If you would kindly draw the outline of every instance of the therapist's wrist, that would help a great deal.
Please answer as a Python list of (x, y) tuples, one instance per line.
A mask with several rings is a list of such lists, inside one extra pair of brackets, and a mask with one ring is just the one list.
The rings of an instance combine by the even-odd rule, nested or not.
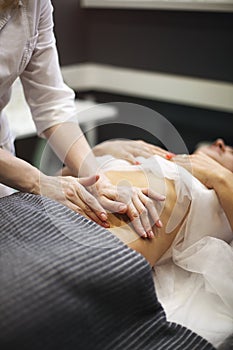
[(47, 177), (47, 175), (43, 174), (43, 173), (36, 169), (34, 173), (32, 173), (28, 180), (28, 185), (27, 183), (28, 188), (27, 192), (37, 195), (41, 195), (42, 194), (42, 190), (41, 189), (42, 185)]
[(9, 186), (16, 189), (17, 190), (23, 192), (35, 194), (40, 194), (40, 171), (36, 168), (24, 162), (20, 162), (21, 166), (23, 163), (23, 167), (19, 166), (15, 168), (15, 172), (10, 174), (8, 183), (5, 183)]

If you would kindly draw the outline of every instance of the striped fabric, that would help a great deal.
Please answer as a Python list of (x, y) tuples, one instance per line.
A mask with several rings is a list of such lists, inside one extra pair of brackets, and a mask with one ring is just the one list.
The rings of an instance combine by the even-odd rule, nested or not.
[(101, 227), (55, 202), (39, 196), (19, 193), (0, 199), (0, 349), (61, 350), (154, 350), (214, 350), (211, 344), (182, 326), (167, 322), (162, 308), (156, 297), (150, 267), (144, 258), (121, 243), (117, 238)]

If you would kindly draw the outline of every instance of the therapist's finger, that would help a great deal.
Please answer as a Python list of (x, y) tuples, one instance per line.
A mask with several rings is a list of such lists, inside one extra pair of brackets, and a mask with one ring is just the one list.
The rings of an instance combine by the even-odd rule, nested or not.
[(123, 201), (119, 200), (119, 194), (118, 192), (119, 188), (114, 187), (112, 188), (106, 189), (105, 187), (104, 192), (104, 193), (98, 197), (98, 199), (102, 206), (108, 210), (109, 212), (116, 213), (121, 213), (121, 214), (125, 213), (127, 209), (127, 205)]
[(138, 145), (140, 149), (141, 149), (151, 155), (150, 156), (154, 155), (165, 156), (165, 155), (167, 152), (167, 151), (158, 146), (151, 144), (141, 140), (138, 140)]
[(147, 188), (142, 188), (141, 191), (145, 196), (146, 194), (146, 196), (158, 201), (163, 201), (166, 199), (166, 195), (165, 197), (164, 195), (157, 192), (151, 189)]
[(74, 189), (74, 191), (70, 191), (67, 193), (68, 199), (81, 208), (85, 213), (95, 221), (97, 220), (96, 217), (97, 217), (103, 222), (107, 221), (107, 215), (105, 210), (104, 209), (95, 197), (86, 190), (85, 187), (80, 184), (77, 183)]
[(132, 201), (128, 204), (127, 216), (129, 217), (129, 218), (135, 230), (138, 234), (140, 237), (147, 238), (147, 233), (144, 227), (143, 226), (142, 222), (140, 218), (140, 214), (136, 207), (135, 206)]
[(159, 147), (155, 146), (153, 146), (150, 150), (153, 155), (157, 155), (162, 157), (166, 157), (166, 154), (169, 153), (170, 153), (170, 152), (163, 149)]
[(137, 157), (149, 158), (154, 155), (149, 151), (145, 150), (141, 150), (137, 153), (139, 154), (135, 154), (136, 152), (134, 151), (134, 155), (139, 156)]
[(77, 213), (82, 214), (80, 215), (84, 216), (100, 225), (101, 226), (105, 228), (109, 228), (110, 227), (109, 223), (101, 220), (98, 217), (90, 208), (85, 205), (85, 203), (79, 203), (79, 206), (73, 203), (74, 202), (69, 202), (68, 207)]
[(149, 213), (147, 209), (138, 196), (137, 196), (133, 198), (133, 203), (139, 214), (139, 215), (141, 222), (142, 225), (147, 235), (147, 237), (152, 238), (154, 237), (154, 234), (152, 230), (151, 224), (149, 218)]
[[(147, 209), (152, 221), (153, 225), (155, 224), (158, 228), (161, 228), (163, 225), (161, 221), (153, 200), (147, 197), (147, 196), (142, 193), (141, 195), (140, 193), (140, 199), (141, 201)], [(163, 201), (165, 197), (161, 195), (159, 195), (159, 199), (160, 198), (164, 198), (162, 199)], [(157, 195), (154, 197), (157, 197), (158, 195), (156, 192), (155, 194)], [(145, 193), (146, 192), (149, 190), (145, 189)]]
[(121, 158), (125, 160), (134, 165), (138, 164), (138, 162), (133, 154), (128, 152), (124, 152), (124, 154), (123, 152)]
[(92, 186), (93, 185), (99, 180), (100, 176), (98, 175), (92, 175), (92, 176), (80, 178), (77, 178), (78, 182), (82, 185), (86, 187)]

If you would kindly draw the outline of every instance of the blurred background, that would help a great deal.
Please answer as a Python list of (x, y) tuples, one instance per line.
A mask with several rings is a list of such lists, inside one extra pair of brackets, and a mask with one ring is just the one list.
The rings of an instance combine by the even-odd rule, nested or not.
[[(119, 1), (119, 7), (116, 2), (92, 0), (88, 1), (68, 0), (64, 1), (52, 0), (54, 11), (55, 31), (64, 80), (74, 89), (79, 100), (87, 100), (98, 103), (128, 102), (148, 107), (161, 114), (170, 121), (177, 130), (191, 152), (197, 143), (203, 140), (213, 140), (220, 136), (229, 144), (233, 144), (233, 4), (233, 0), (227, 0), (215, 8), (206, 6), (197, 8), (188, 6), (195, 1), (189, 1), (187, 6), (165, 8), (153, 6), (153, 1), (145, 1), (145, 7), (142, 1)], [(110, 120), (104, 125), (98, 126), (94, 142), (100, 142), (104, 140), (118, 137), (122, 138), (143, 139), (154, 143), (158, 143), (154, 136), (140, 128), (117, 124), (117, 110), (113, 125)], [(17, 153), (29, 161), (38, 137), (33, 136), (16, 140)], [(140, 111), (134, 114), (135, 121), (143, 118)], [(115, 5), (109, 7), (108, 3)]]

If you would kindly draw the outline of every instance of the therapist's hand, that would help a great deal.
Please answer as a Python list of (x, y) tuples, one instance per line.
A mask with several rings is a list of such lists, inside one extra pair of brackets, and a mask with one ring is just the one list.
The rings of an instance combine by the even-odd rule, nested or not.
[(107, 222), (107, 214), (105, 210), (98, 201), (85, 187), (91, 186), (98, 181), (99, 177), (95, 175), (93, 176), (78, 179), (78, 178), (71, 176), (49, 176), (42, 174), (40, 177), (40, 194), (55, 200), (65, 205), (76, 212), (81, 214), (94, 221), (103, 227), (107, 228), (110, 226)]
[(148, 143), (141, 140), (112, 140), (110, 141), (106, 141), (97, 145), (93, 149), (94, 154), (97, 156), (107, 155), (105, 154), (111, 155), (116, 158), (127, 160), (130, 163), (135, 165), (139, 164), (136, 158), (140, 156), (146, 158), (148, 158), (154, 155), (158, 155), (164, 157), (168, 152), (159, 147)]
[(104, 174), (100, 174), (100, 178), (96, 184), (89, 189), (96, 197), (102, 206), (111, 212), (116, 213), (127, 214), (136, 232), (142, 237), (152, 238), (154, 235), (151, 227), (155, 224), (158, 228), (163, 226), (159, 218), (159, 216), (154, 204), (153, 200), (162, 201), (166, 198), (165, 197), (147, 188), (141, 189), (136, 187), (118, 186), (113, 185)]

